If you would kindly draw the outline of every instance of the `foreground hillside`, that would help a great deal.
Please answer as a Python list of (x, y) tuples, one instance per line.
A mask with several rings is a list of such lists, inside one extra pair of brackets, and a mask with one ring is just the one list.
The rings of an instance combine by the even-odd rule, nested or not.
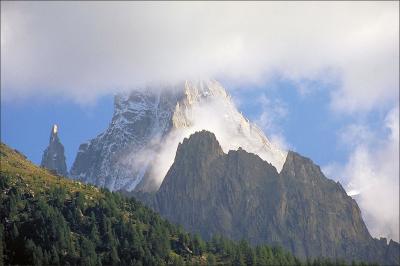
[(133, 199), (126, 199), (117, 194), (102, 190), (57, 176), (31, 163), (18, 152), (1, 143), (0, 156), (1, 160), (0, 183), (0, 265), (136, 265), (339, 265), (346, 265), (339, 261), (332, 263), (327, 260), (316, 260), (305, 264), (279, 248), (271, 248), (267, 246), (250, 247), (246, 241), (233, 242), (216, 236), (210, 242), (205, 242), (197, 235), (193, 236), (163, 219), (157, 214)]

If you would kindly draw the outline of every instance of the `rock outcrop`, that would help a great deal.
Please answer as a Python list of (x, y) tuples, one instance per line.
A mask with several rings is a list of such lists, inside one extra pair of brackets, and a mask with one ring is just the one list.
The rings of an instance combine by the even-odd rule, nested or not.
[(389, 246), (384, 239), (378, 240), (371, 237), (363, 220), (357, 203), (347, 194), (340, 184), (325, 177), (318, 166), (308, 159), (294, 152), (289, 152), (280, 174), (273, 165), (263, 160), (258, 156), (241, 149), (224, 153), (213, 133), (202, 131), (194, 134), (179, 145), (174, 163), (169, 170), (158, 191), (153, 195), (136, 193), (136, 195), (170, 221), (180, 224), (193, 233), (199, 233), (208, 240), (214, 235), (221, 234), (235, 240), (246, 239), (255, 244), (265, 243), (282, 246), (301, 258), (314, 258), (319, 257), (342, 258), (350, 262), (354, 259), (392, 265), (399, 263), (399, 244), (391, 240)]
[(66, 158), (64, 152), (64, 147), (60, 141), (58, 134), (58, 127), (55, 123), (51, 130), (49, 144), (45, 150), (42, 157), (41, 166), (53, 171), (59, 175), (67, 176)]

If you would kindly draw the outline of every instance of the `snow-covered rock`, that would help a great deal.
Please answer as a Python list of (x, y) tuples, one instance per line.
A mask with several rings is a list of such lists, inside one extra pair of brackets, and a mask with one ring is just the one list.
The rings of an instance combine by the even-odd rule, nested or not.
[(74, 163), (70, 172), (72, 178), (114, 190), (124, 189), (130, 191), (136, 189), (148, 191), (158, 189), (169, 168), (173, 162), (178, 143), (196, 131), (204, 129), (213, 132), (221, 144), (224, 151), (235, 150), (240, 147), (259, 156), (273, 165), (280, 171), (285, 161), (287, 152), (273, 145), (259, 128), (247, 120), (236, 108), (232, 100), (223, 87), (217, 82), (213, 80), (188, 82), (173, 88), (144, 90), (115, 96), (114, 113), (111, 123), (106, 131), (87, 143), (81, 145)]

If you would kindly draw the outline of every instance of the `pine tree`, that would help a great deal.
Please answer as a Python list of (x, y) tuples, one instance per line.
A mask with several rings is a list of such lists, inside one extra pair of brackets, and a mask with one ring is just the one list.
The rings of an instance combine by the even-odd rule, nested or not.
[(193, 244), (193, 250), (194, 254), (198, 255), (202, 255), (205, 251), (206, 249), (206, 245), (204, 241), (202, 240), (198, 234), (196, 234), (194, 235)]
[(12, 233), (12, 237), (14, 240), (18, 238), (19, 237), (19, 233), (18, 229), (15, 222), (14, 224), (13, 222)]
[(3, 224), (0, 223), (0, 266), (3, 266), (4, 264), (4, 228)]
[(92, 265), (96, 265), (98, 261), (94, 243), (84, 237), (82, 237), (81, 246), (81, 256), (83, 260), (83, 264), (91, 266)]
[(57, 250), (55, 246), (52, 247), (51, 256), (51, 264), (54, 265), (60, 265), (60, 260)]
[(118, 265), (120, 263), (120, 259), (118, 255), (118, 253), (115, 247), (113, 246), (110, 253), (110, 264), (113, 265)]
[(90, 232), (90, 240), (94, 242), (97, 245), (100, 241), (100, 236), (95, 222), (92, 222)]
[(44, 265), (44, 262), (42, 248), (39, 246), (35, 246), (34, 250), (33, 251), (33, 264), (36, 265), (40, 265), (38, 266)]
[(217, 262), (216, 259), (215, 255), (211, 254), (213, 253), (208, 253), (210, 254), (207, 254), (207, 264), (208, 266), (212, 266), (216, 265)]
[(10, 190), (9, 201), (9, 218), (12, 220), (16, 216), (18, 211), (17, 206), (17, 197), (12, 190), (11, 192)]

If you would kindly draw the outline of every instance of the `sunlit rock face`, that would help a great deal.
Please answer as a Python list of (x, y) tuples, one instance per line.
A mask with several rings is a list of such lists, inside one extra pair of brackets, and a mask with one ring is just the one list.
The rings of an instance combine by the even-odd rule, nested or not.
[(67, 176), (67, 172), (66, 161), (64, 153), (64, 146), (62, 145), (58, 136), (58, 127), (55, 123), (51, 130), (50, 138), (48, 147), (45, 150), (42, 157), (41, 166), (54, 171), (60, 175)]
[(205, 80), (201, 81), (186, 81), (179, 85), (168, 88), (154, 88), (115, 95), (114, 114), (111, 122), (107, 130), (95, 138), (81, 145), (71, 171), (71, 176), (76, 179), (114, 190), (128, 190), (154, 191), (158, 189), (162, 181), (173, 162), (178, 145), (186, 137), (197, 131), (205, 129), (214, 133), (218, 139), (224, 152), (231, 150), (236, 150), (240, 147), (250, 152), (257, 154), (276, 168), (278, 172), (282, 169), (287, 153), (269, 141), (262, 131), (242, 115), (235, 106), (231, 98), (223, 87), (216, 80)]

